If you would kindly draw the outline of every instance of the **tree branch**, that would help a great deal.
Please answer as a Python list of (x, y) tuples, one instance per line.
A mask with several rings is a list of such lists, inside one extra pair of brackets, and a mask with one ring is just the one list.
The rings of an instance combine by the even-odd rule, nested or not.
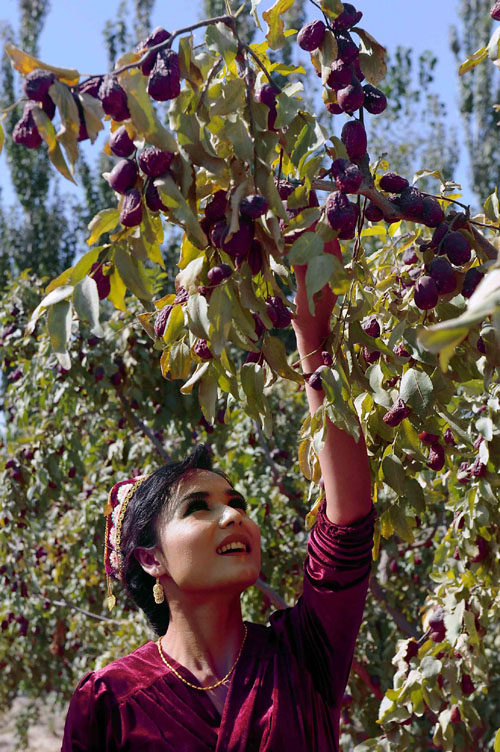
[[(375, 188), (373, 179), (366, 165), (359, 165), (363, 175), (363, 181), (357, 193), (364, 196), (380, 208), (383, 213), (385, 222), (392, 223), (401, 220), (407, 220), (416, 223), (420, 223), (414, 218), (406, 215), (379, 191)], [(475, 228), (472, 221), (469, 221), (469, 225), (476, 242), (484, 253), (490, 259), (497, 259), (498, 255), (498, 250), (488, 241), (486, 237)], [(337, 190), (335, 183), (321, 179), (316, 179), (312, 181), (312, 188), (325, 191), (332, 192)]]
[(64, 601), (53, 600), (35, 591), (31, 591), (31, 594), (48, 601), (55, 606), (72, 609), (86, 616), (94, 619), (100, 621), (117, 624), (124, 624), (123, 620), (114, 619), (107, 617), (88, 611), (68, 602)]

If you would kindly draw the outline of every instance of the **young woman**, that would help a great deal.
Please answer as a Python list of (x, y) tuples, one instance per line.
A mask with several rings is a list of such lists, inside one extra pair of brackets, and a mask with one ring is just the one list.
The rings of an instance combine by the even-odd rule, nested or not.
[[(276, 750), (330, 752), (338, 749), (340, 708), (363, 612), (370, 572), (374, 514), (367, 454), (363, 438), (358, 443), (330, 422), (320, 460), (326, 495), (309, 538), (305, 562), (303, 594), (294, 606), (272, 613), (269, 627), (242, 621), (240, 594), (257, 581), (260, 571), (260, 529), (246, 514), (246, 503), (225, 475), (212, 468), (208, 451), (201, 445), (183, 462), (161, 468), (148, 477), (123, 481), (115, 486), (110, 495), (111, 509), (106, 529), (107, 573), (122, 580), (132, 598), (144, 611), (159, 638), (81, 679), (71, 700), (66, 722), (62, 751), (155, 750), (241, 752)], [(327, 286), (316, 296), (315, 315), (309, 313), (305, 288), (305, 268), (297, 266), (297, 314), (293, 322), (304, 372), (312, 372), (322, 363), (321, 354), (336, 297)], [(313, 413), (322, 402), (323, 393), (305, 386), (310, 409)], [(337, 241), (326, 244), (327, 252), (341, 254)]]

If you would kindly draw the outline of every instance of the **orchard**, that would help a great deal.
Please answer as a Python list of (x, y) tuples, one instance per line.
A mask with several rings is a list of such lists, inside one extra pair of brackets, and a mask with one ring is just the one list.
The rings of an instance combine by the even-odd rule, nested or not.
[[(323, 494), (319, 459), (327, 417), (358, 439), (360, 420), (369, 452), (377, 518), (370, 592), (342, 713), (341, 743), (344, 750), (500, 750), (498, 723), (499, 663), (500, 269), (498, 261), (500, 209), (496, 188), (477, 215), (462, 200), (456, 184), (424, 165), (413, 177), (393, 170), (390, 154), (371, 153), (367, 125), (385, 111), (386, 50), (363, 26), (363, 9), (337, 0), (314, 2), (315, 19), (294, 30), (283, 22), (295, 0), (279, 0), (265, 12), (226, 2), (226, 13), (179, 29), (158, 27), (115, 61), (114, 69), (90, 76), (48, 64), (9, 42), (4, 49), (22, 80), (22, 113), (4, 139), (42, 154), (63, 177), (75, 183), (80, 144), (105, 134), (107, 198), (89, 222), (85, 248), (59, 276), (41, 281), (29, 269), (7, 284), (0, 307), (5, 432), (2, 444), (0, 546), (2, 704), (10, 704), (18, 693), (65, 703), (88, 665), (102, 666), (151, 638), (145, 620), (123, 599), (108, 613), (102, 562), (105, 504), (115, 476), (146, 472), (187, 452), (197, 438), (211, 444), (216, 463), (239, 481), (262, 532), (262, 573), (256, 587), (243, 595), (244, 618), (266, 624), (271, 611), (294, 603), (299, 594), (307, 537)], [(323, 366), (303, 375), (292, 329), (296, 267), (305, 267), (309, 309), (314, 312), (326, 283), (337, 296), (330, 335), (322, 346)], [(500, 27), (495, 22), (490, 42), (465, 60), (459, 74), (469, 76), (477, 66), (500, 65)], [(312, 419), (306, 410), (304, 381), (326, 394)], [(317, 80), (322, 96), (310, 107), (303, 87), (306, 74)], [(280, 59), (285, 44), (297, 47), (304, 65)], [(243, 18), (262, 32), (258, 44), (245, 41)], [(490, 18), (500, 21), (498, 1)], [(193, 41), (201, 28), (203, 44)]]

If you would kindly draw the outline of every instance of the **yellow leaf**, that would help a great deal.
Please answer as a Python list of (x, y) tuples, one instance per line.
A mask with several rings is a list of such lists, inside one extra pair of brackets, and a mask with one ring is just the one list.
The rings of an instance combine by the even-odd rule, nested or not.
[(3, 148), (5, 138), (3, 128), (1, 124), (0, 122), (0, 154)]
[(109, 276), (110, 282), (110, 292), (107, 297), (118, 310), (126, 311), (126, 306), (124, 301), (127, 288), (120, 276), (116, 266), (114, 266), (112, 271)]
[(49, 65), (24, 52), (10, 43), (5, 44), (5, 50), (10, 58), (13, 66), (17, 70), (24, 76), (36, 69), (43, 69), (52, 72), (62, 82), (74, 87), (79, 83), (80, 75), (78, 71), (74, 69), (61, 68)]
[(309, 452), (310, 442), (308, 437), (300, 442), (298, 450), (298, 457), (300, 470), (307, 480), (311, 480), (311, 469), (309, 459)]
[(113, 229), (119, 221), (119, 212), (117, 208), (109, 208), (100, 211), (97, 215), (95, 215), (87, 227), (91, 232), (91, 234), (87, 241), (88, 246), (93, 245), (101, 236), (103, 234)]
[(266, 35), (270, 49), (279, 49), (284, 46), (286, 39), (284, 33), (284, 23), (282, 16), (294, 5), (294, 0), (278, 0), (269, 10), (262, 13), (262, 17), (268, 25), (268, 31)]
[(50, 282), (45, 289), (45, 293), (47, 294), (56, 288), (65, 285), (69, 282), (73, 270), (73, 266), (64, 271), (55, 279)]

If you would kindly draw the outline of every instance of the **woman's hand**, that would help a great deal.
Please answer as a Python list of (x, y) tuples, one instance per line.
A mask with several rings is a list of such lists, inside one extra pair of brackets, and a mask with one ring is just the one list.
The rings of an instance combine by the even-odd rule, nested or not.
[[(297, 311), (295, 316), (292, 320), (292, 325), (297, 335), (312, 345), (318, 346), (330, 334), (330, 323), (331, 315), (337, 299), (337, 295), (335, 295), (328, 284), (314, 295), (315, 310), (313, 315), (309, 310), (305, 280), (308, 265), (295, 265), (294, 270), (297, 283), (297, 290), (295, 301)], [(325, 243), (324, 248), (325, 253), (330, 253), (342, 261), (342, 257), (340, 245), (336, 239)]]

